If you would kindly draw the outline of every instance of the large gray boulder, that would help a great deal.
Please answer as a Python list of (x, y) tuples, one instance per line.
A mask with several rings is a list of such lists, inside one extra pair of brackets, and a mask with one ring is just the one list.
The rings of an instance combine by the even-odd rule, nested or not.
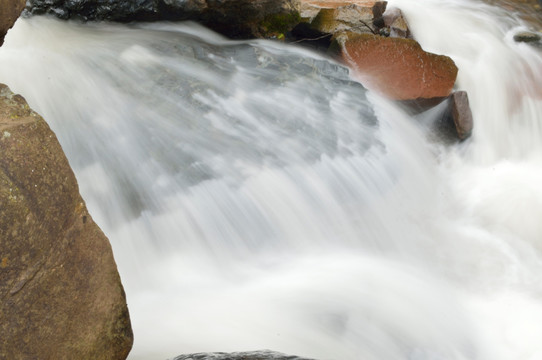
[(0, 359), (105, 359), (125, 359), (131, 348), (133, 337), (124, 292), (108, 240), (92, 219), (79, 193), (77, 182), (57, 139), (44, 120), (30, 108), (22, 96), (13, 94), (6, 85), (0, 85), (0, 300)]

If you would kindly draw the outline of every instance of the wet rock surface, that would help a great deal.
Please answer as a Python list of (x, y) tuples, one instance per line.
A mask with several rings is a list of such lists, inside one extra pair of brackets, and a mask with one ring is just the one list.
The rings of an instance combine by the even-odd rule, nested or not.
[(0, 200), (0, 303), (0, 359), (125, 359), (131, 348), (133, 337), (124, 292), (108, 240), (92, 219), (79, 193), (76, 179), (54, 134), (42, 118), (30, 109), (22, 96), (13, 94), (7, 86), (0, 84)]

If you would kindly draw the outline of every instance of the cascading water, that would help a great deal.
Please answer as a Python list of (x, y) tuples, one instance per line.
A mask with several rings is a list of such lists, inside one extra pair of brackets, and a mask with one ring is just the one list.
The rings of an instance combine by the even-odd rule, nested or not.
[(160, 23), (140, 25), (80, 24), (38, 17), (19, 20), (0, 50), (0, 78), (44, 116), (58, 136), (73, 167), (89, 209), (111, 241), (126, 291), (136, 340), (130, 359), (164, 359), (181, 353), (267, 349), (322, 359), (503, 360), (542, 359), (542, 123), (542, 57), (540, 51), (512, 40), (513, 33), (523, 26), (517, 18), (476, 1), (389, 1), (403, 10), (416, 37), (426, 50), (451, 56), (459, 67), (458, 86), (468, 91), (476, 123), (472, 139), (447, 147), (436, 140), (426, 122), (409, 117), (394, 104), (365, 91), (342, 66), (306, 50), (270, 41), (232, 42), (193, 24)]

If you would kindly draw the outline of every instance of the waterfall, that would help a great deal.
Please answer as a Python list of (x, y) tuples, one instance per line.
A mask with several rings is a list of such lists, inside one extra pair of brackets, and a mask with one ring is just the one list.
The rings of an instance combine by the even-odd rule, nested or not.
[(542, 125), (542, 56), (540, 50), (514, 41), (513, 34), (528, 27), (518, 17), (475, 0), (389, 0), (404, 11), (415, 37), (425, 50), (451, 56), (459, 68), (457, 88), (468, 91), (475, 121), (473, 137), (461, 143), (445, 144), (434, 134), (431, 116), (413, 118), (394, 103), (365, 90), (342, 65), (306, 49), (267, 40), (231, 41), (193, 23), (116, 24), (64, 22), (45, 17), (20, 18), (0, 50), (0, 79), (25, 98), (46, 119), (59, 138), (77, 178), (91, 214), (110, 239), (126, 291), (136, 341), (130, 359), (166, 359), (182, 353), (268, 349), (320, 359), (499, 360), (542, 359)]

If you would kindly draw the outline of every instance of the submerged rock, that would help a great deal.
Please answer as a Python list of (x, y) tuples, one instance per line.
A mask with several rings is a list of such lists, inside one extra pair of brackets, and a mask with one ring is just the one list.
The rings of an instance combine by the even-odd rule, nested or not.
[(455, 82), (458, 70), (452, 59), (446, 56), (425, 52), (417, 42), (411, 39), (384, 37), (365, 34), (344, 33), (336, 38), (342, 60), (353, 70), (353, 76), (359, 80), (364, 86), (394, 100), (407, 100), (411, 99), (443, 97), (448, 96), (451, 92)]
[(221, 352), (215, 353), (198, 353), (178, 356), (173, 360), (310, 360), (312, 359), (284, 354), (265, 350), (261, 351), (243, 352), (229, 353), (225, 353)]
[(0, 0), (0, 46), (3, 44), (4, 38), (7, 32), (13, 25), (21, 13), (25, 6), (25, 0)]
[(125, 359), (133, 342), (132, 332), (124, 293), (108, 239), (93, 221), (79, 193), (77, 182), (59, 143), (54, 134), (42, 118), (30, 109), (22, 96), (13, 94), (6, 85), (0, 85), (0, 198), (0, 344), (0, 359)]

